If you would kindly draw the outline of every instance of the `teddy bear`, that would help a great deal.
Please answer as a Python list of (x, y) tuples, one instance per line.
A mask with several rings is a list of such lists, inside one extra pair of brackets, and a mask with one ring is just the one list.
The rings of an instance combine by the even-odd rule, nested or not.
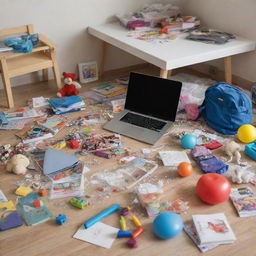
[(77, 90), (81, 88), (81, 86), (78, 82), (74, 81), (76, 80), (76, 75), (73, 73), (69, 73), (63, 72), (64, 86), (57, 94), (58, 97), (63, 97), (67, 96), (78, 95), (79, 91)]
[(12, 172), (19, 175), (20, 174), (24, 175), (25, 174), (30, 163), (29, 159), (25, 156), (21, 154), (17, 154), (13, 156), (12, 157), (7, 163), (6, 169), (8, 172)]

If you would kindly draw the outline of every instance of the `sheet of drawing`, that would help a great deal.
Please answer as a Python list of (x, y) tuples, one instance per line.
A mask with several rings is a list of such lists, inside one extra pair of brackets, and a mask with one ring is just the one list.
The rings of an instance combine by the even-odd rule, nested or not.
[(81, 226), (74, 235), (73, 238), (74, 238), (91, 243), (105, 248), (111, 248), (112, 244), (116, 237), (119, 229), (113, 227), (100, 222), (99, 222), (87, 229), (84, 228), (84, 225)]

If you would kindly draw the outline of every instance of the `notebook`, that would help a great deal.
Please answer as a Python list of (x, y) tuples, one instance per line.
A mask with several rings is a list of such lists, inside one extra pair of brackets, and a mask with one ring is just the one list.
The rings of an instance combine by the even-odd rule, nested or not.
[(39, 207), (34, 207), (33, 202), (36, 200), (41, 200), (43, 199), (39, 197), (37, 192), (32, 192), (25, 197), (23, 197), (19, 198), (17, 207), (19, 212), (22, 216), (24, 220), (27, 225), (36, 225), (44, 222), (51, 218), (53, 216), (46, 205), (43, 201), (43, 205)]
[(167, 131), (171, 126), (175, 120), (182, 84), (181, 82), (166, 79), (137, 73), (131, 72), (129, 81), (124, 110), (107, 123), (103, 128), (110, 131), (124, 135), (149, 144), (155, 144)]

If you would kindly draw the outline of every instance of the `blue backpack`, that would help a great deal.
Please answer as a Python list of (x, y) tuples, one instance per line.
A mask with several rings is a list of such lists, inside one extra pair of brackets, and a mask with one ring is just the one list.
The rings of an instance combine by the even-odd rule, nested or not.
[(199, 108), (201, 113), (205, 120), (207, 124), (215, 130), (223, 134), (236, 134), (239, 127), (244, 124), (252, 124), (252, 103), (250, 98), (244, 91), (239, 88), (228, 84), (221, 82), (215, 85), (208, 88), (205, 93), (205, 98), (203, 104)]

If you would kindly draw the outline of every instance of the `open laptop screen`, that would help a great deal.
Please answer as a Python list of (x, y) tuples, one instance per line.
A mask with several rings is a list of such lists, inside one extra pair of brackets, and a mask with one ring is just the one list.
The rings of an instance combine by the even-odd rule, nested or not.
[(147, 115), (161, 119), (171, 121), (175, 121), (176, 113), (179, 101), (182, 84), (181, 82), (166, 79), (147, 75), (136, 73), (131, 72), (129, 82), (127, 94), (126, 98), (125, 109), (139, 113)]

